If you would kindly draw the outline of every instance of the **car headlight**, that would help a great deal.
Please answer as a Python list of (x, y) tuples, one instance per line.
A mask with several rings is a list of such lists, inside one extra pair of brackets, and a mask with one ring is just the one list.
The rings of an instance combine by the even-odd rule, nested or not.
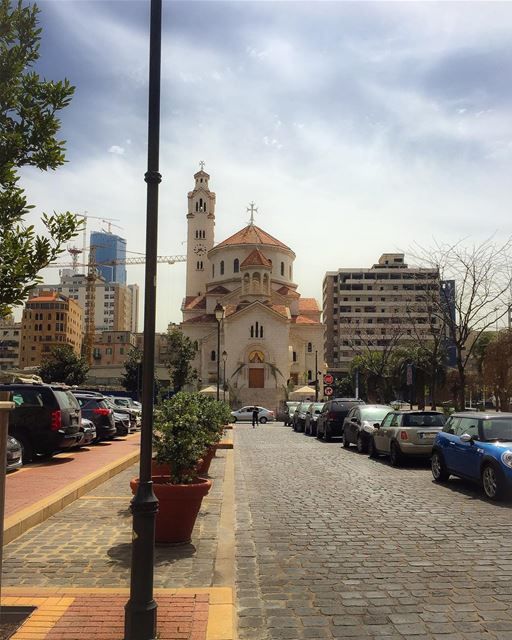
[(512, 468), (512, 451), (508, 450), (501, 455), (501, 460), (503, 464), (510, 468)]

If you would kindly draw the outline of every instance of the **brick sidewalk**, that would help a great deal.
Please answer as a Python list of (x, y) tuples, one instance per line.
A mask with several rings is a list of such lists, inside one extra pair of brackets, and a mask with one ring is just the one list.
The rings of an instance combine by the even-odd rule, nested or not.
[(77, 450), (58, 454), (49, 460), (43, 462), (30, 464), (14, 472), (7, 475), (6, 490), (5, 518), (11, 518), (17, 513), (32, 506), (39, 501), (47, 499), (50, 495), (63, 489), (68, 485), (80, 480), (126, 456), (137, 452), (140, 446), (140, 433), (138, 432), (124, 438), (107, 442), (103, 442)]
[[(124, 632), (124, 608), (129, 596), (128, 589), (50, 589), (8, 588), (2, 602), (8, 606), (38, 606), (22, 627), (12, 636), (12, 640), (122, 640)], [(199, 589), (155, 590), (155, 598), (158, 604), (157, 617), (157, 632), (159, 640), (232, 640), (232, 613), (233, 609), (232, 590), (228, 588), (216, 587)]]

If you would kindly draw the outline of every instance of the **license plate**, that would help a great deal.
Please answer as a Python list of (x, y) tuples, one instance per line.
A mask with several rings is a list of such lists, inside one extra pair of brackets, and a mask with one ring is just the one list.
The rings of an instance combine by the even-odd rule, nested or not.
[(436, 433), (419, 433), (420, 439), (432, 439), (435, 437)]

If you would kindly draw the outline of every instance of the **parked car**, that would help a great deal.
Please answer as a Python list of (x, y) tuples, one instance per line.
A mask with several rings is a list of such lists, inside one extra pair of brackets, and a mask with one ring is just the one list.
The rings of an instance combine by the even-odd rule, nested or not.
[(317, 421), (323, 407), (325, 403), (321, 402), (316, 402), (310, 404), (306, 412), (306, 415), (304, 429), (304, 434), (309, 435), (316, 436), (317, 428)]
[[(138, 425), (138, 413), (131, 408), (123, 407), (117, 405), (113, 402), (111, 398), (106, 396), (104, 400), (107, 404), (108, 407), (114, 411), (114, 419), (116, 420), (116, 415), (120, 417), (117, 420), (125, 421), (125, 419), (128, 420), (128, 429), (127, 433), (134, 432)], [(124, 433), (120, 434), (118, 428), (118, 435), (127, 435)], [(120, 430), (124, 430), (123, 426)], [(117, 421), (116, 426), (117, 428)]]
[(275, 417), (273, 411), (263, 407), (251, 405), (252, 406), (245, 406), (237, 410), (231, 412), (233, 422), (242, 421), (252, 421), (252, 416), (254, 408), (258, 409), (258, 414), (259, 422), (263, 424), (274, 421)]
[(83, 416), (91, 420), (94, 424), (96, 428), (96, 441), (114, 438), (117, 433), (112, 409), (110, 409), (105, 401), (104, 397), (93, 394), (73, 392), (81, 408)]
[(342, 436), (344, 419), (353, 407), (365, 404), (363, 400), (352, 398), (338, 398), (327, 401), (323, 407), (317, 422), (317, 432), (316, 437), (326, 441), (330, 441), (332, 437), (338, 437)]
[(293, 430), (299, 432), (303, 432), (305, 427), (306, 412), (311, 403), (311, 400), (300, 403), (297, 407), (293, 417), (292, 426)]
[(431, 464), (433, 477), (436, 482), (445, 482), (453, 475), (475, 481), (481, 485), (486, 496), (493, 500), (500, 500), (512, 491), (512, 413), (474, 413), (462, 412), (452, 414), (448, 419), (442, 431), (436, 435), (433, 447)]
[(117, 411), (113, 411), (114, 422), (116, 430), (116, 436), (125, 436), (129, 434), (131, 430), (130, 425), (130, 417), (126, 414), (118, 413)]
[(108, 400), (118, 407), (119, 409), (128, 410), (134, 413), (135, 415), (137, 426), (140, 426), (141, 422), (142, 406), (139, 402), (135, 401), (128, 397), (123, 397), (109, 396)]
[(300, 402), (294, 401), (287, 401), (285, 404), (286, 408), (285, 412), (284, 421), (285, 426), (292, 426), (293, 418), (294, 413)]
[(76, 444), (77, 447), (87, 446), (93, 442), (96, 438), (96, 428), (93, 422), (86, 418), (82, 417), (81, 422), (80, 428), (81, 438)]
[(23, 464), (33, 459), (34, 455), (51, 455), (57, 451), (74, 447), (81, 437), (79, 428), (81, 416), (80, 407), (71, 392), (63, 387), (55, 385), (24, 383), (11, 383), (9, 384), (0, 384), (0, 391), (8, 391), (15, 407), (9, 414), (9, 422), (8, 433), (20, 443), (22, 450), (22, 458)]
[(370, 457), (377, 457), (381, 454), (388, 456), (392, 466), (399, 466), (405, 457), (411, 456), (422, 457), (430, 457), (435, 437), (445, 424), (446, 419), (443, 413), (435, 411), (407, 411), (391, 411), (384, 418), (378, 428), (376, 425), (368, 444), (368, 450)]
[(355, 444), (359, 453), (366, 453), (369, 441), (375, 429), (376, 424), (380, 426), (382, 421), (388, 412), (392, 411), (392, 407), (388, 405), (369, 404), (367, 405), (355, 405), (349, 412), (344, 420), (343, 431), (343, 446), (348, 449), (351, 444)]
[(8, 435), (7, 437), (6, 460), (6, 470), (11, 471), (17, 469), (21, 467), (23, 463), (22, 456), (22, 448), (20, 443), (13, 437)]

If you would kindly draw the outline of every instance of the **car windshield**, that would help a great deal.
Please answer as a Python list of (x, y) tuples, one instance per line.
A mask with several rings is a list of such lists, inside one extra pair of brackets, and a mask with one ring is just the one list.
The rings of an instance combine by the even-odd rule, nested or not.
[(360, 409), (362, 419), (370, 422), (374, 422), (381, 421), (389, 411), (389, 407), (369, 407)]
[(426, 414), (416, 413), (414, 414), (404, 414), (403, 419), (402, 426), (417, 427), (440, 427), (444, 426), (445, 422), (445, 416), (442, 414)]
[(74, 395), (70, 391), (66, 390), (62, 390), (54, 389), (55, 394), (59, 399), (59, 403), (61, 407), (69, 409), (78, 409), (79, 405)]
[(324, 405), (324, 403), (314, 403), (312, 407), (312, 410), (316, 413), (320, 413)]
[(499, 440), (512, 441), (512, 418), (495, 418), (491, 419), (486, 419), (482, 421), (483, 433), (483, 439), (486, 441), (497, 441)]

